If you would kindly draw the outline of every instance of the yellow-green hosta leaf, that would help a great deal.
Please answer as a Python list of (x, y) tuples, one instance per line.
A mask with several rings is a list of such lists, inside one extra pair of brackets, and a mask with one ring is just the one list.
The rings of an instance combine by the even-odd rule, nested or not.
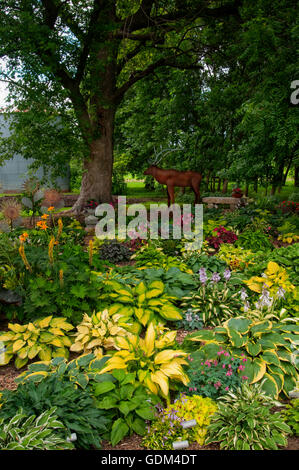
[(7, 332), (0, 335), (0, 341), (3, 342), (7, 342), (13, 340), (15, 335), (13, 332)]
[(46, 331), (41, 333), (39, 338), (40, 342), (45, 343), (47, 343), (53, 340), (55, 337), (54, 335)]
[(144, 341), (146, 351), (146, 355), (147, 357), (151, 356), (154, 350), (156, 335), (156, 331), (152, 323), (148, 326), (145, 336)]
[(252, 384), (257, 382), (260, 381), (266, 372), (266, 363), (262, 360), (258, 358), (256, 358), (252, 361), (253, 373), (253, 378), (251, 382), (250, 383)]
[(153, 281), (148, 285), (148, 289), (150, 290), (154, 289), (160, 291), (160, 296), (164, 291), (165, 287), (162, 281), (156, 280), (157, 281)]
[(34, 345), (30, 347), (28, 353), (28, 357), (30, 360), (34, 358), (38, 354), (40, 350), (40, 346), (39, 346), (36, 344), (34, 344)]
[(26, 329), (26, 325), (22, 325), (16, 324), (8, 323), (8, 328), (12, 331), (16, 333), (23, 333), (25, 332), (27, 328)]
[(49, 343), (47, 344), (50, 344), (59, 348), (64, 347), (64, 345), (61, 339), (59, 338), (55, 338)]
[(279, 272), (281, 269), (280, 267), (276, 262), (270, 261), (267, 266), (266, 274), (273, 275)]
[(35, 322), (39, 328), (47, 328), (50, 324), (53, 317), (52, 315), (47, 317), (46, 317), (40, 320), (38, 320)]
[(183, 318), (182, 317), (178, 308), (173, 305), (169, 303), (169, 304), (161, 306), (160, 314), (164, 319), (174, 321), (180, 320)]
[(40, 346), (42, 347), (41, 348), (38, 354), (41, 361), (50, 361), (52, 357), (52, 349), (44, 344)]
[(169, 385), (168, 378), (164, 373), (160, 371), (156, 371), (155, 373), (151, 373), (151, 381), (159, 385), (160, 389), (161, 389), (162, 393), (165, 397), (167, 397), (169, 393)]
[(145, 283), (142, 280), (135, 288), (135, 292), (138, 296), (139, 295), (145, 294), (146, 290), (147, 290), (146, 287)]
[(17, 353), (17, 354), (20, 359), (24, 359), (28, 357), (28, 352), (29, 348), (28, 346), (24, 346), (24, 347), (20, 349)]
[(83, 345), (80, 341), (76, 341), (78, 342), (73, 343), (70, 348), (70, 351), (75, 352), (79, 352), (83, 350)]
[(17, 341), (13, 343), (13, 345), (12, 349), (13, 353), (15, 353), (21, 349), (26, 343), (22, 340), (21, 339), (17, 340)]
[(60, 336), (64, 336), (65, 333), (60, 329), (58, 328), (49, 328), (49, 330), (48, 331), (54, 335)]
[(23, 359), (22, 359), (18, 357), (17, 357), (15, 361), (15, 366), (18, 370), (19, 369), (26, 365), (28, 361), (28, 358), (27, 357)]
[(69, 355), (69, 353), (67, 349), (65, 348), (56, 348), (52, 353), (52, 357), (63, 357), (67, 359)]

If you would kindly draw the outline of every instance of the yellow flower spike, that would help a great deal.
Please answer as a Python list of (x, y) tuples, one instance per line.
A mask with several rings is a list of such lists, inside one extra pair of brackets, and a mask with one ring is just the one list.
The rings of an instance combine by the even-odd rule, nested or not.
[(28, 271), (32, 272), (32, 269), (29, 263), (25, 254), (25, 251), (23, 242), (21, 242), (20, 245), (19, 249), (19, 253), (27, 270), (30, 270)]
[(53, 250), (55, 242), (55, 237), (51, 237), (51, 239), (49, 243), (48, 250), (48, 254), (50, 263), (51, 263), (53, 266), (54, 262)]
[(92, 238), (89, 242), (89, 263), (90, 267), (92, 265), (93, 257), (93, 241)]
[(59, 271), (59, 279), (60, 287), (63, 287), (64, 284), (63, 271), (61, 268)]
[(61, 218), (59, 218), (58, 221), (58, 225), (57, 240), (58, 241), (61, 235), (63, 228), (63, 223)]

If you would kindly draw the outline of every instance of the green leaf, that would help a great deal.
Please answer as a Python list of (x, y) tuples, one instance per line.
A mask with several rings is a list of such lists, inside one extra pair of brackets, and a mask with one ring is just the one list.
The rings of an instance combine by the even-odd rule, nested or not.
[(129, 431), (129, 427), (126, 423), (122, 418), (119, 418), (119, 419), (115, 421), (112, 427), (110, 438), (110, 439), (112, 446), (114, 446), (120, 442), (128, 433)]
[(114, 389), (115, 389), (115, 385), (113, 382), (107, 381), (105, 382), (99, 383), (95, 386), (94, 390), (95, 396), (96, 396), (107, 393), (108, 392)]

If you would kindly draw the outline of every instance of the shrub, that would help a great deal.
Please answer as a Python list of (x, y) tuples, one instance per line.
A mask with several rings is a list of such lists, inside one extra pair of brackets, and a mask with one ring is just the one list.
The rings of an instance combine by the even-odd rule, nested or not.
[[(171, 450), (175, 441), (187, 439), (190, 442), (196, 442), (203, 446), (208, 427), (212, 416), (217, 410), (217, 404), (213, 402), (210, 398), (204, 398), (198, 395), (190, 396), (181, 395), (179, 399), (176, 400), (174, 404), (170, 405), (165, 409), (160, 411), (150, 428), (147, 435), (142, 441), (142, 445), (147, 448), (155, 450)], [(196, 420), (196, 425), (191, 428), (184, 429), (181, 424), (185, 421), (192, 420)]]
[(286, 405), (286, 409), (283, 414), (286, 423), (287, 423), (291, 430), (292, 435), (297, 436), (299, 436), (299, 398), (296, 399), (292, 400), (291, 400), (289, 404)]
[(286, 435), (290, 433), (290, 428), (284, 422), (279, 412), (271, 413), (271, 409), (275, 403), (265, 395), (260, 386), (248, 386), (248, 384), (244, 384), (233, 393), (230, 392), (222, 398), (218, 405), (218, 411), (211, 417), (211, 423), (208, 428), (208, 437), (205, 443), (220, 442), (220, 449), (237, 450), (278, 450), (279, 446), (285, 447), (287, 444)]

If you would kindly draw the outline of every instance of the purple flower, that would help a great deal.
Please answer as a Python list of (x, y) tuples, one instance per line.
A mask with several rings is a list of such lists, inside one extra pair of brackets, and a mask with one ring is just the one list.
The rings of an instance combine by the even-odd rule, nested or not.
[(220, 281), (221, 278), (219, 274), (220, 273), (214, 272), (211, 279), (212, 281), (212, 282), (216, 283)]
[(204, 284), (207, 282), (207, 276), (205, 268), (200, 268), (199, 273), (200, 281), (203, 285)]
[(228, 269), (226, 269), (223, 274), (224, 279), (227, 281), (230, 279), (231, 275), (231, 271)]

